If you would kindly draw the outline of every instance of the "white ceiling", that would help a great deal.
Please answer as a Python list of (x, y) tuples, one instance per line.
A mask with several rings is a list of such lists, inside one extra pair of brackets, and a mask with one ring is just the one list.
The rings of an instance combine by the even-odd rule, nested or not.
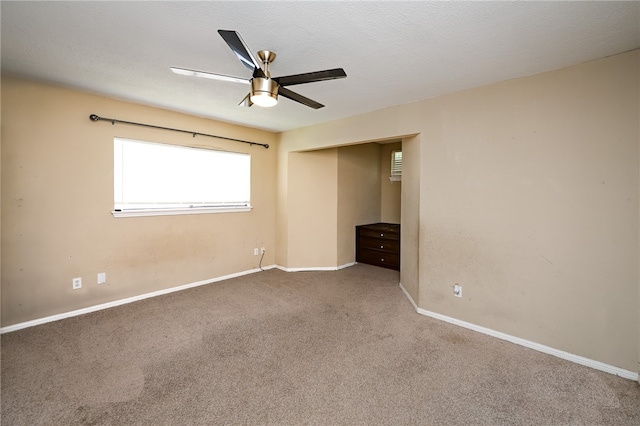
[[(136, 102), (275, 131), (282, 131), (337, 119), (517, 77), (529, 75), (640, 48), (640, 2), (301, 2), (175, 2), (0, 2), (2, 72), (50, 82)], [(176, 75), (168, 69), (173, 66), (249, 78), (248, 72), (217, 33), (218, 29), (237, 30), (254, 53), (262, 49), (275, 51), (278, 57), (270, 69), (274, 77), (340, 67), (346, 71), (348, 78), (290, 87), (295, 91), (327, 106), (317, 111), (284, 98), (274, 108), (244, 108), (237, 105), (247, 93), (247, 85)], [(131, 117), (109, 117), (126, 120)], [(102, 111), (86, 111), (100, 115)]]

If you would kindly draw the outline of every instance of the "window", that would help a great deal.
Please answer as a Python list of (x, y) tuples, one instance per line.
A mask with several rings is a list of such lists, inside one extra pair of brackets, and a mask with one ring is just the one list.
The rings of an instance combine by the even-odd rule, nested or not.
[(221, 212), (250, 210), (250, 155), (246, 154), (114, 138), (114, 217)]
[(391, 156), (391, 172), (390, 181), (401, 181), (402, 173), (402, 151), (392, 151)]

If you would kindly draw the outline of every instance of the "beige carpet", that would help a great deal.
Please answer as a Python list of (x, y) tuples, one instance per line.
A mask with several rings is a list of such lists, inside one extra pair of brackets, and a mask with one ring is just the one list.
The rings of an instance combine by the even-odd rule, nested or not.
[(2, 425), (88, 425), (285, 424), (356, 425), (360, 424), (481, 425), (517, 424), (522, 425), (640, 425), (640, 384), (617, 377), (416, 314), (398, 286), (398, 272), (361, 264), (340, 271), (288, 273), (272, 270), (2, 335)]

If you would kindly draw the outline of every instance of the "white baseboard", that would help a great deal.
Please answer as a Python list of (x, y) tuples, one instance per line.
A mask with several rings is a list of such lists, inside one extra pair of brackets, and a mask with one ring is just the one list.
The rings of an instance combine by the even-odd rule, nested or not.
[(465, 328), (522, 346), (588, 367), (622, 377), (627, 379), (639, 381), (639, 373), (627, 370), (597, 361), (554, 348), (513, 336), (494, 330), (487, 328), (423, 309), (418, 307), (414, 300), (400, 282), (400, 287), (413, 306), (417, 313), (423, 315)]
[(344, 269), (348, 267), (354, 266), (357, 263), (355, 262), (351, 262), (346, 264), (340, 265), (337, 267), (337, 271), (338, 270)]
[(0, 327), (0, 334), (7, 333), (43, 324), (81, 315), (126, 304), (158, 296), (188, 289), (225, 280), (275, 268), (288, 272), (309, 271), (333, 271), (345, 268), (356, 263), (352, 263), (343, 265), (336, 267), (298, 268), (284, 268), (278, 265), (270, 265), (264, 267), (226, 275), (219, 277), (191, 283), (152, 292), (115, 301), (105, 303), (63, 313), (24, 322), (4, 327)]
[[(76, 310), (28, 321), (4, 327), (0, 327), (0, 334), (8, 333), (22, 329), (81, 315), (126, 304), (158, 296), (188, 289), (229, 279), (255, 273), (261, 271), (259, 268), (227, 275), (219, 277), (191, 283), (152, 292), (115, 301), (92, 306)], [(262, 267), (262, 270), (273, 269), (275, 265)]]
[(286, 272), (297, 272), (320, 271), (334, 271), (339, 270), (355, 265), (355, 262), (345, 264), (334, 267), (314, 267), (288, 268), (280, 266), (276, 266), (277, 268)]
[(415, 302), (412, 297), (401, 283), (399, 283), (399, 285), (401, 289), (404, 293), (405, 295), (412, 305), (414, 309), (414, 310), (418, 311), (419, 308)]

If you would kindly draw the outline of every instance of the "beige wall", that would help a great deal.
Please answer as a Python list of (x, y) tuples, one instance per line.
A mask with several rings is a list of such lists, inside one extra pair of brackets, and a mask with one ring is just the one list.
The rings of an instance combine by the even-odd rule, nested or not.
[(288, 202), (289, 198), (288, 194), (289, 158), (289, 152), (285, 150), (280, 149), (280, 143), (279, 141), (281, 134), (277, 134), (277, 143), (274, 148), (277, 154), (276, 194), (276, 243), (275, 260), (276, 264), (284, 267), (288, 267), (288, 225), (289, 221), (288, 210)]
[(337, 196), (338, 154), (337, 149), (324, 150), (289, 154), (288, 202), (288, 258), (285, 266), (289, 268), (301, 268), (337, 266), (337, 210), (338, 200)]
[[(215, 134), (275, 145), (276, 137), (273, 133), (241, 127), (16, 79), (2, 78), (2, 85), (2, 281), (2, 327), (13, 324), (150, 292), (257, 268), (259, 257), (253, 255), (253, 247), (267, 247), (263, 265), (273, 264), (275, 259), (276, 150), (208, 138), (131, 126), (89, 121), (88, 116), (93, 113), (107, 117)], [(252, 153), (252, 205), (252, 212), (132, 218), (114, 218), (110, 213), (113, 207), (113, 136), (178, 144), (199, 145)], [(71, 280), (75, 277), (83, 277), (83, 289), (71, 290)], [(108, 283), (98, 286), (95, 275), (106, 271)]]
[(402, 150), (402, 142), (381, 145), (380, 158), (381, 177), (380, 186), (381, 208), (380, 221), (388, 223), (401, 223), (401, 203), (402, 181), (390, 181), (389, 179), (391, 172), (391, 152), (398, 150)]
[[(0, 132), (0, 325), (1, 327), (2, 309), (2, 293), (1, 289), (2, 265), (1, 258), (2, 260), (2, 248), (1, 239), (2, 231), (1, 233), (2, 225), (2, 186), (1, 182), (2, 170), (1, 152), (2, 142), (2, 136)], [(0, 102), (0, 129), (2, 129), (2, 102)], [(1, 99), (1, 90), (2, 82), (0, 78), (0, 101)]]
[[(637, 125), (638, 93), (636, 52), (553, 72), (448, 96), (428, 105), (428, 117), (439, 130), (424, 145), (420, 219), (422, 269), (419, 305), (424, 308), (631, 370), (638, 370), (637, 331), (638, 307), (638, 204), (638, 136)], [(452, 298), (452, 285), (457, 282), (463, 286), (463, 300)]]
[[(638, 371), (640, 305), (638, 263), (639, 202), (638, 163), (638, 50), (573, 67), (428, 100), (283, 133), (280, 137), (280, 150), (287, 151), (325, 147), (420, 134), (418, 183), (403, 177), (402, 228), (402, 276), (405, 283), (405, 258), (412, 249), (418, 255), (419, 285), (416, 302), (422, 308), (633, 371)], [(404, 199), (419, 187), (419, 229), (405, 221), (409, 200)], [(453, 298), (452, 284), (463, 284), (463, 299)], [(406, 233), (418, 236), (418, 247), (405, 238)]]
[(401, 199), (401, 270), (400, 279), (402, 285), (416, 303), (419, 299), (420, 285), (420, 264), (421, 254), (419, 249), (421, 232), (420, 215), (420, 203), (421, 199), (420, 186), (421, 164), (422, 160), (421, 156), (422, 148), (420, 135), (403, 139), (402, 145), (403, 153), (403, 181)]
[(338, 193), (337, 224), (337, 247), (338, 253), (337, 266), (341, 266), (355, 261), (355, 226), (370, 223), (376, 223), (380, 221), (381, 202), (380, 192), (381, 178), (381, 167), (380, 160), (381, 146), (377, 144), (363, 144), (338, 148), (338, 174), (337, 189)]

